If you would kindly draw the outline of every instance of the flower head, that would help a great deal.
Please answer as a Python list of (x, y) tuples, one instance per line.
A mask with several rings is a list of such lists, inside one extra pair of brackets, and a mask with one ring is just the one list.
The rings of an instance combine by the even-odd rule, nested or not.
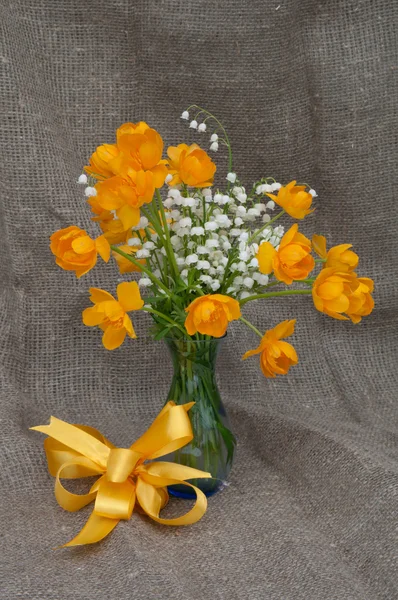
[(112, 165), (112, 161), (118, 156), (119, 152), (116, 144), (104, 144), (97, 147), (97, 148), (89, 160), (89, 166), (84, 167), (86, 172), (96, 179), (101, 180), (111, 177), (117, 172)]
[(117, 287), (117, 300), (109, 293), (104, 290), (95, 288), (90, 288), (90, 299), (94, 306), (86, 309), (82, 312), (83, 323), (87, 326), (98, 326), (104, 331), (102, 341), (105, 348), (109, 350), (113, 350), (121, 345), (127, 335), (132, 338), (136, 338), (136, 336), (131, 320), (127, 313), (133, 310), (138, 310), (142, 308), (144, 303), (140, 295), (139, 288), (137, 282), (122, 282)]
[(137, 124), (127, 123), (119, 128), (117, 134), (117, 141), (118, 155), (112, 162), (112, 167), (115, 173), (125, 176), (133, 177), (132, 172), (146, 171), (152, 173), (152, 180), (155, 188), (159, 188), (163, 186), (167, 174), (166, 161), (162, 160), (163, 144), (163, 140), (159, 133), (143, 121)]
[(372, 280), (367, 278), (358, 278), (355, 272), (340, 272), (334, 268), (325, 268), (320, 272), (313, 285), (312, 294), (315, 307), (320, 311), (338, 320), (346, 320), (350, 319), (355, 323), (360, 322), (361, 318), (368, 315), (373, 311), (374, 303), (371, 293), (374, 286)]
[(82, 184), (86, 185), (88, 181), (86, 174), (82, 173), (78, 178), (77, 182), (78, 184)]
[(343, 244), (332, 247), (328, 252), (326, 248), (326, 237), (319, 235), (314, 235), (312, 239), (313, 249), (320, 257), (326, 261), (324, 267), (327, 268), (331, 267), (336, 269), (341, 272), (351, 272), (357, 267), (359, 260), (358, 255), (351, 250), (352, 246), (351, 244)]
[(122, 223), (125, 230), (135, 226), (140, 222), (140, 213), (139, 209), (144, 203), (151, 203), (155, 189), (154, 178), (151, 171), (130, 171), (129, 175), (124, 177), (118, 175), (97, 184), (97, 204), (105, 210), (115, 210), (118, 218)]
[(297, 186), (295, 180), (285, 186), (280, 188), (277, 196), (270, 193), (265, 194), (269, 197), (282, 208), (291, 216), (296, 219), (302, 219), (307, 215), (314, 211), (310, 209), (312, 203), (313, 197), (310, 193), (305, 191), (305, 186)]
[(298, 225), (295, 223), (286, 233), (281, 240), (278, 250), (275, 250), (271, 243), (266, 241), (261, 244), (258, 251), (257, 256), (260, 272), (267, 275), (273, 272), (278, 280), (290, 285), (294, 281), (306, 279), (316, 264), (311, 254), (311, 242), (302, 234), (298, 232)]
[(186, 144), (181, 144), (176, 147), (169, 147), (167, 153), (169, 157), (169, 172), (174, 176), (170, 183), (173, 186), (184, 183), (192, 187), (202, 188), (212, 186), (214, 175), (216, 171), (216, 166), (206, 152), (196, 144), (189, 146)]
[(243, 357), (244, 360), (249, 357), (256, 354), (260, 354), (260, 366), (265, 377), (274, 378), (276, 375), (287, 374), (291, 366), (297, 364), (298, 360), (297, 353), (291, 344), (281, 340), (293, 334), (294, 330), (295, 320), (287, 320), (280, 323), (274, 328), (266, 332), (257, 348), (246, 352)]
[(98, 253), (104, 261), (108, 262), (110, 255), (110, 248), (109, 243), (103, 235), (94, 240), (83, 230), (76, 226), (71, 226), (64, 229), (59, 230), (52, 234), (50, 238), (50, 246), (51, 252), (56, 256), (56, 264), (65, 270), (71, 271), (75, 271), (76, 276), (79, 278), (90, 270), (96, 265)]
[[(125, 257), (114, 251), (112, 253), (115, 259), (119, 269), (119, 272), (122, 274), (133, 272), (140, 272), (140, 268), (128, 259)], [(118, 248), (126, 254), (130, 255), (134, 257), (136, 253), (141, 247), (140, 245), (134, 246), (128, 244), (120, 245)], [(138, 262), (143, 265), (145, 265), (146, 261), (145, 259), (138, 259), (137, 257)], [(140, 240), (137, 238), (138, 242)]]
[(116, 137), (118, 141), (123, 135), (138, 134), (144, 134), (151, 128), (145, 121), (141, 121), (137, 123), (127, 122), (123, 124), (118, 128), (116, 132)]
[(185, 323), (185, 327), (189, 335), (193, 335), (197, 332), (218, 338), (223, 336), (226, 332), (229, 322), (233, 320), (239, 319), (241, 315), (239, 302), (231, 297), (219, 294), (201, 296), (197, 298), (185, 309), (188, 314)]
[(374, 283), (372, 279), (368, 278), (356, 278), (356, 286), (349, 298), (350, 303), (347, 312), (347, 314), (353, 323), (359, 323), (363, 316), (368, 316), (372, 311), (374, 307), (374, 301), (371, 295), (374, 288)]

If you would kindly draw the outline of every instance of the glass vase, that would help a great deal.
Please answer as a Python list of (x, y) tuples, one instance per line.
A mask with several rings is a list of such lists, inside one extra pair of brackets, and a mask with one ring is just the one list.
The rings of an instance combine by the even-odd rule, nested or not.
[[(176, 404), (183, 404), (194, 401), (195, 405), (188, 412), (194, 434), (194, 438), (190, 444), (174, 452), (164, 459), (212, 473), (212, 478), (190, 480), (189, 482), (198, 487), (209, 497), (224, 487), (232, 465), (236, 441), (230, 429), (229, 420), (220, 396), (215, 373), (217, 354), (225, 338), (204, 340), (184, 340), (164, 339), (171, 354), (174, 372), (167, 400), (174, 400)], [(187, 486), (177, 486), (169, 487), (170, 494), (191, 499), (196, 494), (190, 492)]]

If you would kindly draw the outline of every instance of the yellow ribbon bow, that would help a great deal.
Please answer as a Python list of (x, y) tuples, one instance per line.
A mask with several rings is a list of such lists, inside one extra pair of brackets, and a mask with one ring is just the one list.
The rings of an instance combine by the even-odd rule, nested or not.
[[(75, 538), (62, 547), (88, 544), (98, 542), (111, 532), (121, 519), (129, 520), (136, 503), (153, 520), (166, 525), (188, 525), (196, 522), (206, 513), (207, 499), (201, 490), (185, 480), (196, 478), (210, 478), (212, 474), (174, 463), (156, 461), (145, 464), (145, 460), (158, 458), (185, 446), (194, 438), (187, 413), (194, 403), (178, 405), (169, 400), (146, 432), (129, 448), (117, 448), (98, 431), (91, 427), (70, 424), (54, 417), (50, 418), (50, 424), (30, 428), (48, 435), (44, 444), (50, 474), (55, 477), (55, 496), (60, 506), (68, 511), (75, 512), (95, 500), (94, 509), (87, 522)], [(196, 492), (196, 500), (192, 509), (184, 515), (173, 519), (159, 518), (159, 512), (168, 502), (167, 485), (182, 484), (191, 487)], [(63, 488), (60, 478), (73, 479), (97, 475), (101, 475), (87, 494), (76, 495)]]

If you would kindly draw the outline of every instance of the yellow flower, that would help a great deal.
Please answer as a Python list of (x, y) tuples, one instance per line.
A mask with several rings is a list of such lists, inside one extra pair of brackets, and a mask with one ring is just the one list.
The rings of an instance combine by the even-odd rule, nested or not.
[(254, 350), (250, 350), (243, 355), (243, 360), (253, 355), (261, 353), (260, 358), (260, 366), (265, 377), (273, 378), (277, 375), (283, 374), (287, 374), (291, 366), (297, 364), (298, 360), (297, 354), (292, 345), (281, 340), (293, 334), (294, 330), (295, 320), (287, 320), (280, 323), (274, 328), (266, 332), (261, 341), (259, 346)]
[(374, 286), (372, 280), (367, 278), (358, 278), (355, 272), (340, 272), (334, 268), (325, 268), (320, 272), (313, 285), (312, 294), (315, 307), (321, 312), (339, 320), (346, 320), (350, 319), (355, 323), (360, 322), (361, 318), (368, 315), (373, 311), (374, 303), (371, 293)]
[[(129, 260), (121, 255), (114, 251), (112, 253), (116, 261), (119, 268), (120, 273), (123, 274), (131, 272), (139, 272), (141, 269)], [(141, 247), (139, 246), (135, 246), (133, 247), (126, 244), (119, 246), (119, 249), (126, 254), (130, 254), (134, 257), (135, 252)], [(140, 264), (145, 265), (146, 262), (145, 259), (137, 259)]]
[(326, 260), (323, 268), (335, 268), (341, 272), (351, 272), (358, 266), (359, 258), (357, 254), (349, 249), (352, 248), (352, 244), (343, 244), (332, 247), (328, 252), (326, 248), (326, 237), (319, 235), (313, 235), (312, 242), (314, 251), (322, 258)]
[(159, 133), (153, 129), (146, 122), (126, 123), (120, 126), (116, 132), (117, 144), (104, 144), (98, 147), (91, 157), (89, 166), (85, 167), (85, 171), (99, 180), (107, 179), (115, 175), (130, 176), (132, 171), (147, 171), (151, 172), (154, 186), (159, 189), (164, 183), (167, 172), (166, 161), (161, 159), (163, 148), (163, 141)]
[(94, 215), (91, 220), (98, 223), (105, 237), (110, 244), (116, 244), (126, 242), (129, 237), (131, 237), (131, 229), (125, 229), (120, 219), (115, 218), (114, 213), (109, 210), (103, 209), (98, 202), (97, 196), (92, 196), (87, 201), (91, 208), (92, 213)]
[(150, 127), (143, 121), (135, 125), (131, 123), (127, 123), (120, 127), (117, 132), (117, 147), (119, 151), (118, 155), (112, 163), (112, 167), (115, 172), (123, 176), (130, 176), (132, 171), (145, 171), (151, 173), (154, 187), (159, 188), (163, 186), (167, 172), (166, 161), (162, 160), (163, 144), (162, 138), (158, 132)]
[(149, 171), (139, 171), (131, 171), (127, 177), (115, 176), (96, 185), (97, 192), (96, 201), (99, 206), (108, 211), (115, 210), (118, 218), (122, 223), (124, 230), (126, 230), (137, 225), (140, 219), (140, 208), (144, 203), (151, 203), (155, 189), (153, 174)]
[(56, 256), (56, 264), (65, 270), (71, 271), (75, 271), (76, 276), (79, 278), (90, 270), (96, 265), (98, 253), (104, 261), (108, 262), (110, 255), (110, 247), (108, 242), (103, 235), (99, 236), (96, 240), (91, 239), (85, 231), (75, 226), (71, 226), (64, 229), (59, 230), (52, 234), (50, 238), (50, 246), (51, 252)]
[(116, 136), (117, 140), (123, 135), (130, 134), (144, 134), (151, 127), (145, 122), (140, 120), (137, 124), (129, 122), (123, 124), (118, 128), (116, 132)]
[(169, 147), (167, 153), (169, 157), (169, 173), (175, 177), (168, 184), (172, 186), (184, 183), (189, 186), (199, 188), (209, 187), (213, 184), (213, 180), (216, 170), (216, 166), (206, 152), (196, 144), (189, 146), (186, 144), (181, 144), (176, 147)]
[(89, 162), (89, 166), (84, 167), (85, 171), (96, 179), (101, 180), (106, 179), (113, 176), (116, 172), (112, 167), (112, 161), (118, 156), (119, 152), (116, 144), (104, 144), (100, 146), (99, 145), (92, 155)]
[(185, 310), (188, 314), (185, 323), (185, 327), (189, 335), (193, 335), (197, 332), (218, 338), (223, 336), (226, 332), (229, 322), (233, 320), (239, 319), (241, 315), (239, 302), (231, 297), (220, 294), (207, 295), (196, 298)]
[(286, 233), (283, 237), (277, 250), (268, 242), (263, 242), (260, 246), (257, 254), (257, 258), (259, 263), (259, 271), (264, 274), (274, 273), (277, 279), (289, 285), (294, 281), (306, 279), (316, 264), (311, 254), (311, 242), (302, 234), (298, 232), (298, 225), (294, 224)]
[(121, 220), (113, 217), (111, 212), (111, 218), (98, 221), (105, 238), (109, 241), (110, 244), (117, 244), (126, 242), (131, 236), (131, 228), (125, 229)]
[(104, 290), (95, 288), (90, 288), (90, 299), (95, 306), (85, 309), (82, 314), (83, 322), (86, 326), (99, 326), (103, 331), (102, 343), (106, 349), (111, 350), (115, 349), (121, 345), (127, 335), (132, 338), (136, 338), (136, 336), (131, 320), (127, 312), (134, 310), (138, 310), (142, 308), (144, 303), (140, 295), (138, 284), (135, 282), (122, 282), (117, 287), (117, 300), (109, 293)]
[(350, 303), (347, 311), (347, 314), (353, 323), (359, 323), (363, 316), (368, 316), (372, 311), (374, 307), (374, 301), (371, 295), (374, 288), (374, 283), (372, 279), (368, 278), (357, 278), (356, 281), (357, 286), (349, 298)]
[(291, 216), (296, 219), (302, 219), (314, 210), (310, 210), (313, 198), (311, 194), (305, 191), (305, 186), (296, 186), (296, 181), (293, 181), (285, 186), (280, 188), (276, 197), (274, 194), (267, 193), (266, 195), (273, 200)]

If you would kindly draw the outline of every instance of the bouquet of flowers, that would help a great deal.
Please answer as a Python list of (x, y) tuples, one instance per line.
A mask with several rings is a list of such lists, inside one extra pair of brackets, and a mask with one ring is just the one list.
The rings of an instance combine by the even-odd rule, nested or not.
[[(163, 158), (163, 140), (159, 133), (144, 122), (123, 124), (117, 131), (115, 143), (101, 145), (96, 149), (78, 182), (84, 185), (88, 206), (102, 233), (96, 238), (74, 225), (60, 230), (51, 235), (51, 250), (61, 268), (72, 271), (79, 278), (96, 265), (98, 254), (106, 263), (112, 254), (120, 271), (128, 281), (118, 284), (115, 296), (102, 289), (90, 288), (91, 306), (83, 311), (83, 324), (101, 328), (103, 345), (109, 350), (117, 349), (127, 337), (137, 337), (129, 313), (140, 310), (151, 314), (154, 322), (153, 335), (156, 340), (165, 338), (175, 358), (175, 375), (169, 397), (178, 402), (198, 401), (190, 414), (195, 433), (196, 455), (202, 457), (200, 467), (220, 478), (226, 474), (212, 458), (216, 453), (225, 455), (224, 463), (231, 463), (235, 441), (226, 422), (214, 377), (215, 341), (225, 336), (230, 321), (240, 320), (259, 337), (258, 347), (245, 352), (243, 359), (259, 353), (262, 372), (267, 377), (285, 374), (298, 362), (296, 350), (285, 339), (294, 333), (295, 319), (283, 321), (264, 333), (241, 314), (246, 304), (254, 301), (291, 295), (311, 295), (316, 309), (333, 318), (357, 323), (373, 309), (373, 280), (357, 275), (358, 255), (345, 243), (328, 249), (325, 237), (315, 234), (311, 240), (300, 232), (298, 223), (314, 210), (317, 194), (309, 185), (292, 181), (283, 185), (267, 175), (246, 189), (234, 170), (231, 144), (223, 124), (207, 110), (194, 105), (182, 113), (182, 119), (189, 121), (191, 111), (196, 112), (188, 127), (204, 134), (210, 130), (210, 152), (217, 152), (222, 145), (227, 149), (229, 162), (224, 187), (213, 187), (216, 165), (208, 153), (197, 144), (172, 146), (167, 149), (167, 158)], [(285, 215), (294, 221), (285, 231), (279, 220)], [(192, 465), (192, 457), (186, 452), (178, 460)]]

